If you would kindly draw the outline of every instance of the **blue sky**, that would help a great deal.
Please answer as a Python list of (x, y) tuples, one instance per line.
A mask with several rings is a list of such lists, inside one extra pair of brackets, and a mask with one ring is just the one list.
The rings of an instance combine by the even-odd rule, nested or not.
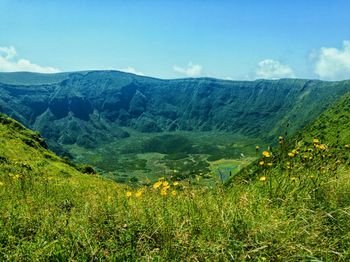
[(213, 1), (205, 0), (149, 1), (135, 0), (126, 1), (64, 0), (51, 1), (37, 0), (0, 0), (0, 71), (31, 71), (44, 72), (71, 71), (93, 69), (115, 69), (164, 78), (191, 77), (207, 76), (231, 79), (244, 79), (294, 77), (333, 80), (350, 78), (350, 36), (350, 1), (333, 0), (255, 1), (251, 0)]

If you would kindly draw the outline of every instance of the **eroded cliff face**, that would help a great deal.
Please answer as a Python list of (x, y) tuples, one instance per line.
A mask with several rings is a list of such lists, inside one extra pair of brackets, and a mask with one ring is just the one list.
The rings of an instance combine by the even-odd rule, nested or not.
[(128, 137), (129, 133), (122, 128), (127, 127), (143, 132), (156, 132), (182, 130), (209, 131), (222, 131), (269, 139), (285, 131), (289, 123), (288, 132), (293, 133), (309, 123), (350, 89), (350, 81), (329, 82), (295, 79), (245, 81), (228, 81), (205, 78), (196, 79), (162, 80), (113, 71), (92, 71), (61, 74), (49, 76), (38, 74), (31, 75), (28, 73), (0, 76), (0, 111), (14, 117), (29, 127), (41, 132), (52, 146), (60, 146), (68, 144), (76, 144), (86, 147), (94, 147), (101, 142)]

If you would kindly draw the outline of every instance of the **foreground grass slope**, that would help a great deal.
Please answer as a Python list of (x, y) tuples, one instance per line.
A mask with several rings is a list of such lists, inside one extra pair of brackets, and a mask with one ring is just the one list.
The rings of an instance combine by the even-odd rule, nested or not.
[[(77, 261), (98, 260), (123, 261), (147, 260), (162, 261), (205, 261), (248, 260), (258, 261), (273, 260), (293, 261), (298, 260), (348, 260), (350, 256), (350, 194), (350, 178), (346, 160), (340, 163), (333, 159), (329, 162), (321, 161), (323, 154), (331, 154), (333, 149), (328, 145), (324, 150), (322, 141), (305, 145), (305, 150), (312, 149), (314, 162), (307, 165), (297, 159), (301, 153), (289, 156), (289, 148), (280, 154), (266, 150), (263, 165), (258, 165), (258, 170), (242, 178), (235, 176), (229, 189), (221, 185), (196, 187), (191, 181), (167, 181), (163, 179), (148, 187), (128, 188), (94, 175), (83, 174), (74, 167), (44, 148), (45, 144), (38, 136), (11, 119), (1, 116), (0, 125), (0, 261), (60, 261), (73, 260)], [(300, 173), (281, 166), (293, 161), (307, 172)], [(340, 149), (344, 159), (349, 154), (345, 147)], [(326, 172), (320, 171), (319, 167), (326, 167)]]

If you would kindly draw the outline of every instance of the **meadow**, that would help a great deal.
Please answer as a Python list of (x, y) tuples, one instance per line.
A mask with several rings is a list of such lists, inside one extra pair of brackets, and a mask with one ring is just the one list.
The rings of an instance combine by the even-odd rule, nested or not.
[[(195, 180), (186, 179), (180, 181), (161, 178), (150, 186), (130, 187), (96, 175), (83, 174), (71, 165), (40, 148), (40, 154), (34, 147), (12, 139), (5, 146), (17, 143), (13, 150), (2, 151), (0, 194), (0, 259), (4, 261), (100, 261), (230, 261), (313, 260), (344, 261), (350, 258), (349, 225), (350, 183), (347, 159), (350, 145), (345, 145), (341, 148), (332, 148), (316, 140), (306, 143), (299, 143), (299, 147), (291, 149), (281, 145), (282, 150), (274, 152), (257, 148), (257, 160), (248, 168), (234, 176), (224, 185), (218, 180), (216, 185), (198, 185)], [(32, 150), (32, 155), (21, 158), (17, 149)]]

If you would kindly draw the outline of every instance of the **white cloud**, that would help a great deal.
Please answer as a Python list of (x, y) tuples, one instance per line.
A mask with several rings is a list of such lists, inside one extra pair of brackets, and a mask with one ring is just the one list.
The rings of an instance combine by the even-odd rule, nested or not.
[(343, 46), (339, 49), (331, 47), (322, 47), (316, 56), (316, 61), (315, 68), (314, 72), (322, 79), (333, 80), (341, 80), (350, 78), (350, 41), (343, 41)]
[(271, 79), (287, 78), (291, 78), (294, 77), (294, 73), (291, 67), (280, 62), (275, 60), (270, 59), (266, 59), (258, 63), (258, 67), (256, 71), (256, 78)]
[(29, 60), (25, 59), (17, 59), (18, 55), (14, 47), (10, 46), (11, 47), (0, 47), (0, 72), (5, 72), (26, 71), (32, 72), (47, 73), (55, 73), (61, 71), (56, 68), (50, 67), (44, 67), (30, 62)]
[(194, 64), (191, 62), (189, 62), (186, 68), (180, 67), (176, 65), (173, 66), (174, 71), (175, 71), (178, 73), (185, 75), (189, 77), (195, 77), (201, 75), (202, 70), (202, 66), (198, 64)]
[(133, 67), (127, 66), (129, 67), (118, 69), (118, 70), (123, 72), (130, 73), (142, 76), (146, 75), (142, 72), (138, 71)]
[(10, 47), (0, 47), (0, 54), (2, 53), (7, 56), (5, 56), (6, 59), (10, 59), (16, 56), (17, 54), (17, 53), (14, 47), (12, 46)]

